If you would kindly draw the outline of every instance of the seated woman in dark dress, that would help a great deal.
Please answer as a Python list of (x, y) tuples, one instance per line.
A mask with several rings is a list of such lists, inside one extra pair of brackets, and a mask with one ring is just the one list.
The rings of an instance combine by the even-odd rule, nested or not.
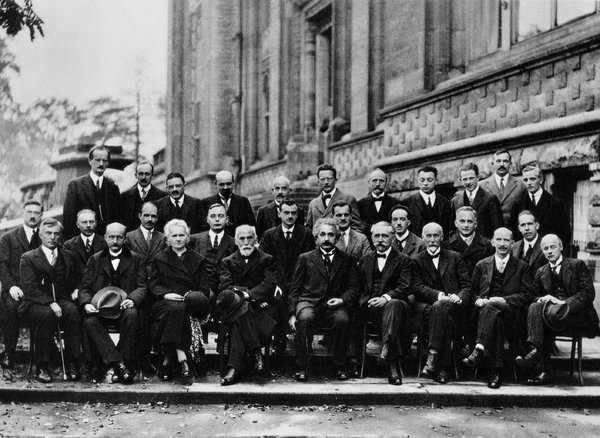
[(173, 364), (176, 360), (179, 364), (179, 370), (182, 377), (189, 377), (191, 373), (187, 361), (187, 354), (191, 343), (190, 316), (204, 319), (210, 311), (214, 295), (209, 288), (211, 271), (207, 259), (186, 245), (190, 239), (190, 229), (183, 220), (173, 219), (163, 227), (169, 246), (156, 256), (153, 262), (150, 279), (150, 290), (156, 300), (152, 307), (152, 331), (155, 341), (160, 344), (164, 356), (161, 378), (169, 381), (172, 377)]

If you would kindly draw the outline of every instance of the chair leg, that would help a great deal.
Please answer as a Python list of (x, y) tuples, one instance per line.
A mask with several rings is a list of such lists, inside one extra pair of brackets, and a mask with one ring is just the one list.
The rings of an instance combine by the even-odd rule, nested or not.
[(360, 377), (363, 378), (364, 374), (365, 362), (366, 358), (367, 338), (367, 330), (366, 325), (367, 324), (363, 325), (362, 338), (362, 343), (361, 362)]
[(577, 340), (579, 341), (577, 342), (578, 348), (578, 365), (579, 381), (580, 385), (584, 385), (584, 381), (582, 369), (582, 336), (580, 335)]
[(570, 377), (571, 381), (573, 379), (574, 371), (574, 367), (575, 353), (578, 342), (576, 337), (571, 338), (571, 345), (570, 366)]
[(421, 374), (422, 364), (423, 342), (423, 331), (420, 331), (422, 332), (418, 334), (417, 343), (417, 367), (418, 365), (417, 374), (417, 378), (420, 378)]
[(29, 356), (28, 369), (27, 374), (31, 374), (32, 370), (33, 370), (34, 356), (34, 330), (30, 328), (30, 335), (29, 352)]
[(219, 337), (218, 341), (219, 345), (219, 355), (220, 373), (221, 377), (224, 377), (226, 373), (225, 349), (226, 337), (226, 332), (223, 324), (219, 322)]

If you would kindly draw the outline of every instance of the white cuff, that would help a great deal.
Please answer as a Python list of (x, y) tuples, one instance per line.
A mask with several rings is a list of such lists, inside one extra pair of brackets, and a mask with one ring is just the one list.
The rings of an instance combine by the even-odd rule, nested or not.
[(438, 295), (438, 297), (437, 301), (441, 301), (442, 299), (443, 296), (444, 298), (445, 294), (444, 292), (440, 292)]
[(388, 295), (390, 294), (384, 294), (382, 295), (386, 300), (387, 302), (391, 301), (392, 298)]

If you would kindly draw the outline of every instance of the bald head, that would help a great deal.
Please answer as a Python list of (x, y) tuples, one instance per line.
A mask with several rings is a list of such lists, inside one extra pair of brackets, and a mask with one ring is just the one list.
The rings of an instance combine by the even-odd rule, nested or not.
[(126, 228), (123, 224), (116, 222), (106, 225), (105, 238), (108, 247), (111, 252), (116, 253), (120, 252), (123, 246), (125, 236)]
[(512, 247), (513, 243), (513, 234), (508, 228), (502, 227), (495, 230), (492, 240), (492, 244), (495, 249), (497, 255), (502, 258), (506, 257), (509, 253)]
[(231, 195), (234, 182), (234, 178), (232, 172), (225, 170), (220, 170), (215, 176), (215, 184), (217, 187), (218, 192), (223, 198), (228, 199)]
[(426, 224), (423, 228), (422, 233), (422, 237), (426, 244), (427, 248), (430, 252), (434, 252), (441, 246), (441, 242), (443, 238), (443, 230), (441, 226), (434, 222)]
[(284, 176), (277, 176), (272, 183), (272, 191), (275, 201), (280, 205), (286, 197), (287, 199), (289, 192), (290, 182), (288, 178)]
[(556, 263), (560, 258), (562, 254), (563, 245), (561, 239), (557, 235), (553, 234), (549, 234), (544, 236), (541, 240), (540, 246), (543, 253), (547, 260), (552, 263)]
[(391, 224), (385, 221), (381, 221), (373, 225), (371, 228), (372, 241), (377, 251), (381, 253), (385, 252), (391, 246), (395, 231)]
[(381, 196), (384, 192), (386, 188), (387, 181), (387, 177), (385, 173), (380, 169), (376, 169), (371, 172), (369, 179), (369, 186), (372, 194), (377, 197)]

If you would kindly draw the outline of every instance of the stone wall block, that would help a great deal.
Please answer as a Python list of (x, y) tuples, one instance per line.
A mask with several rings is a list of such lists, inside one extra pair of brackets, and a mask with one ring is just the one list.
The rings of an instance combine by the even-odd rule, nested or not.
[(433, 136), (434, 134), (435, 125), (434, 124), (430, 124), (428, 127), (428, 133), (429, 137)]
[(588, 95), (590, 96), (585, 96), (584, 100), (585, 104), (585, 111), (591, 111), (594, 109), (595, 105), (595, 99), (593, 95)]
[(435, 113), (436, 108), (436, 104), (434, 103), (432, 103), (428, 105), (428, 112), (430, 115)]
[(399, 118), (400, 116), (400, 121), (401, 123), (405, 123), (406, 121), (406, 112), (402, 112), (401, 114), (400, 112)]
[(515, 88), (517, 87), (510, 89), (510, 101), (515, 102), (519, 99), (519, 88)]
[(481, 123), (485, 123), (486, 121), (486, 117), (487, 111), (485, 108), (481, 108), (479, 112), (479, 122)]
[(502, 104), (500, 108), (500, 116), (501, 118), (505, 118), (507, 115), (507, 104)]
[(574, 84), (573, 84), (570, 89), (570, 93), (571, 99), (575, 100), (580, 98), (580, 84), (578, 83)]
[(577, 55), (570, 58), (566, 61), (568, 69), (573, 70), (571, 71), (576, 71), (581, 69), (581, 55)]
[(567, 73), (566, 71), (562, 71), (556, 75), (558, 82), (558, 88), (565, 88), (567, 85)]
[(526, 86), (530, 84), (530, 72), (528, 71), (524, 72), (523, 72), (521, 76), (521, 85)]
[(405, 143), (405, 132), (401, 132), (398, 137), (400, 143)]
[(420, 137), (420, 130), (419, 128), (415, 128), (413, 134), (413, 138), (414, 140), (418, 140)]
[(468, 125), (468, 115), (465, 114), (462, 118), (461, 121), (461, 126), (462, 128), (466, 128)]
[(503, 92), (507, 90), (508, 86), (508, 78), (503, 78), (498, 81), (498, 87), (499, 91)]
[(550, 78), (554, 76), (554, 65), (552, 64), (548, 64), (541, 67), (542, 73), (545, 78)]
[(536, 123), (541, 121), (541, 109), (537, 108), (532, 111), (533, 117), (533, 122)]
[(445, 132), (449, 132), (451, 128), (451, 125), (450, 120), (445, 120), (443, 123), (443, 128)]
[(458, 118), (460, 113), (459, 108), (460, 108), (457, 102), (456, 101), (454, 105), (452, 108), (451, 114), (453, 118)]
[(443, 115), (442, 108), (439, 108), (439, 109), (436, 114), (437, 114), (436, 119), (436, 123), (441, 123), (443, 119)]
[(469, 102), (469, 112), (471, 113), (475, 113), (477, 110), (477, 102), (476, 100)]
[(542, 89), (542, 84), (541, 80), (535, 80), (535, 81), (531, 83), (529, 87), (529, 91), (530, 95), (538, 95), (541, 93)]
[(398, 135), (399, 133), (399, 131), (400, 127), (398, 123), (395, 123), (394, 126), (394, 135)]
[(586, 65), (585, 70), (585, 75), (586, 81), (591, 81), (595, 79), (595, 72), (596, 68), (595, 64), (589, 63), (591, 64)]
[(514, 114), (510, 116), (510, 127), (513, 128), (517, 127), (518, 125), (518, 119), (516, 114)]
[(545, 104), (546, 106), (550, 106), (553, 105), (554, 101), (554, 90), (547, 90), (545, 94)]
[(495, 107), (497, 103), (497, 97), (495, 92), (488, 94), (487, 102), (488, 100), (488, 106), (491, 108)]
[(530, 100), (529, 96), (524, 96), (522, 100), (521, 101), (521, 111), (524, 113), (528, 112), (530, 108)]
[(427, 126), (428, 118), (423, 111), (422, 116), (419, 120), (421, 121), (421, 127), (425, 127)]
[(566, 102), (559, 102), (557, 105), (557, 115), (558, 117), (562, 117), (566, 116), (567, 111), (566, 108)]

